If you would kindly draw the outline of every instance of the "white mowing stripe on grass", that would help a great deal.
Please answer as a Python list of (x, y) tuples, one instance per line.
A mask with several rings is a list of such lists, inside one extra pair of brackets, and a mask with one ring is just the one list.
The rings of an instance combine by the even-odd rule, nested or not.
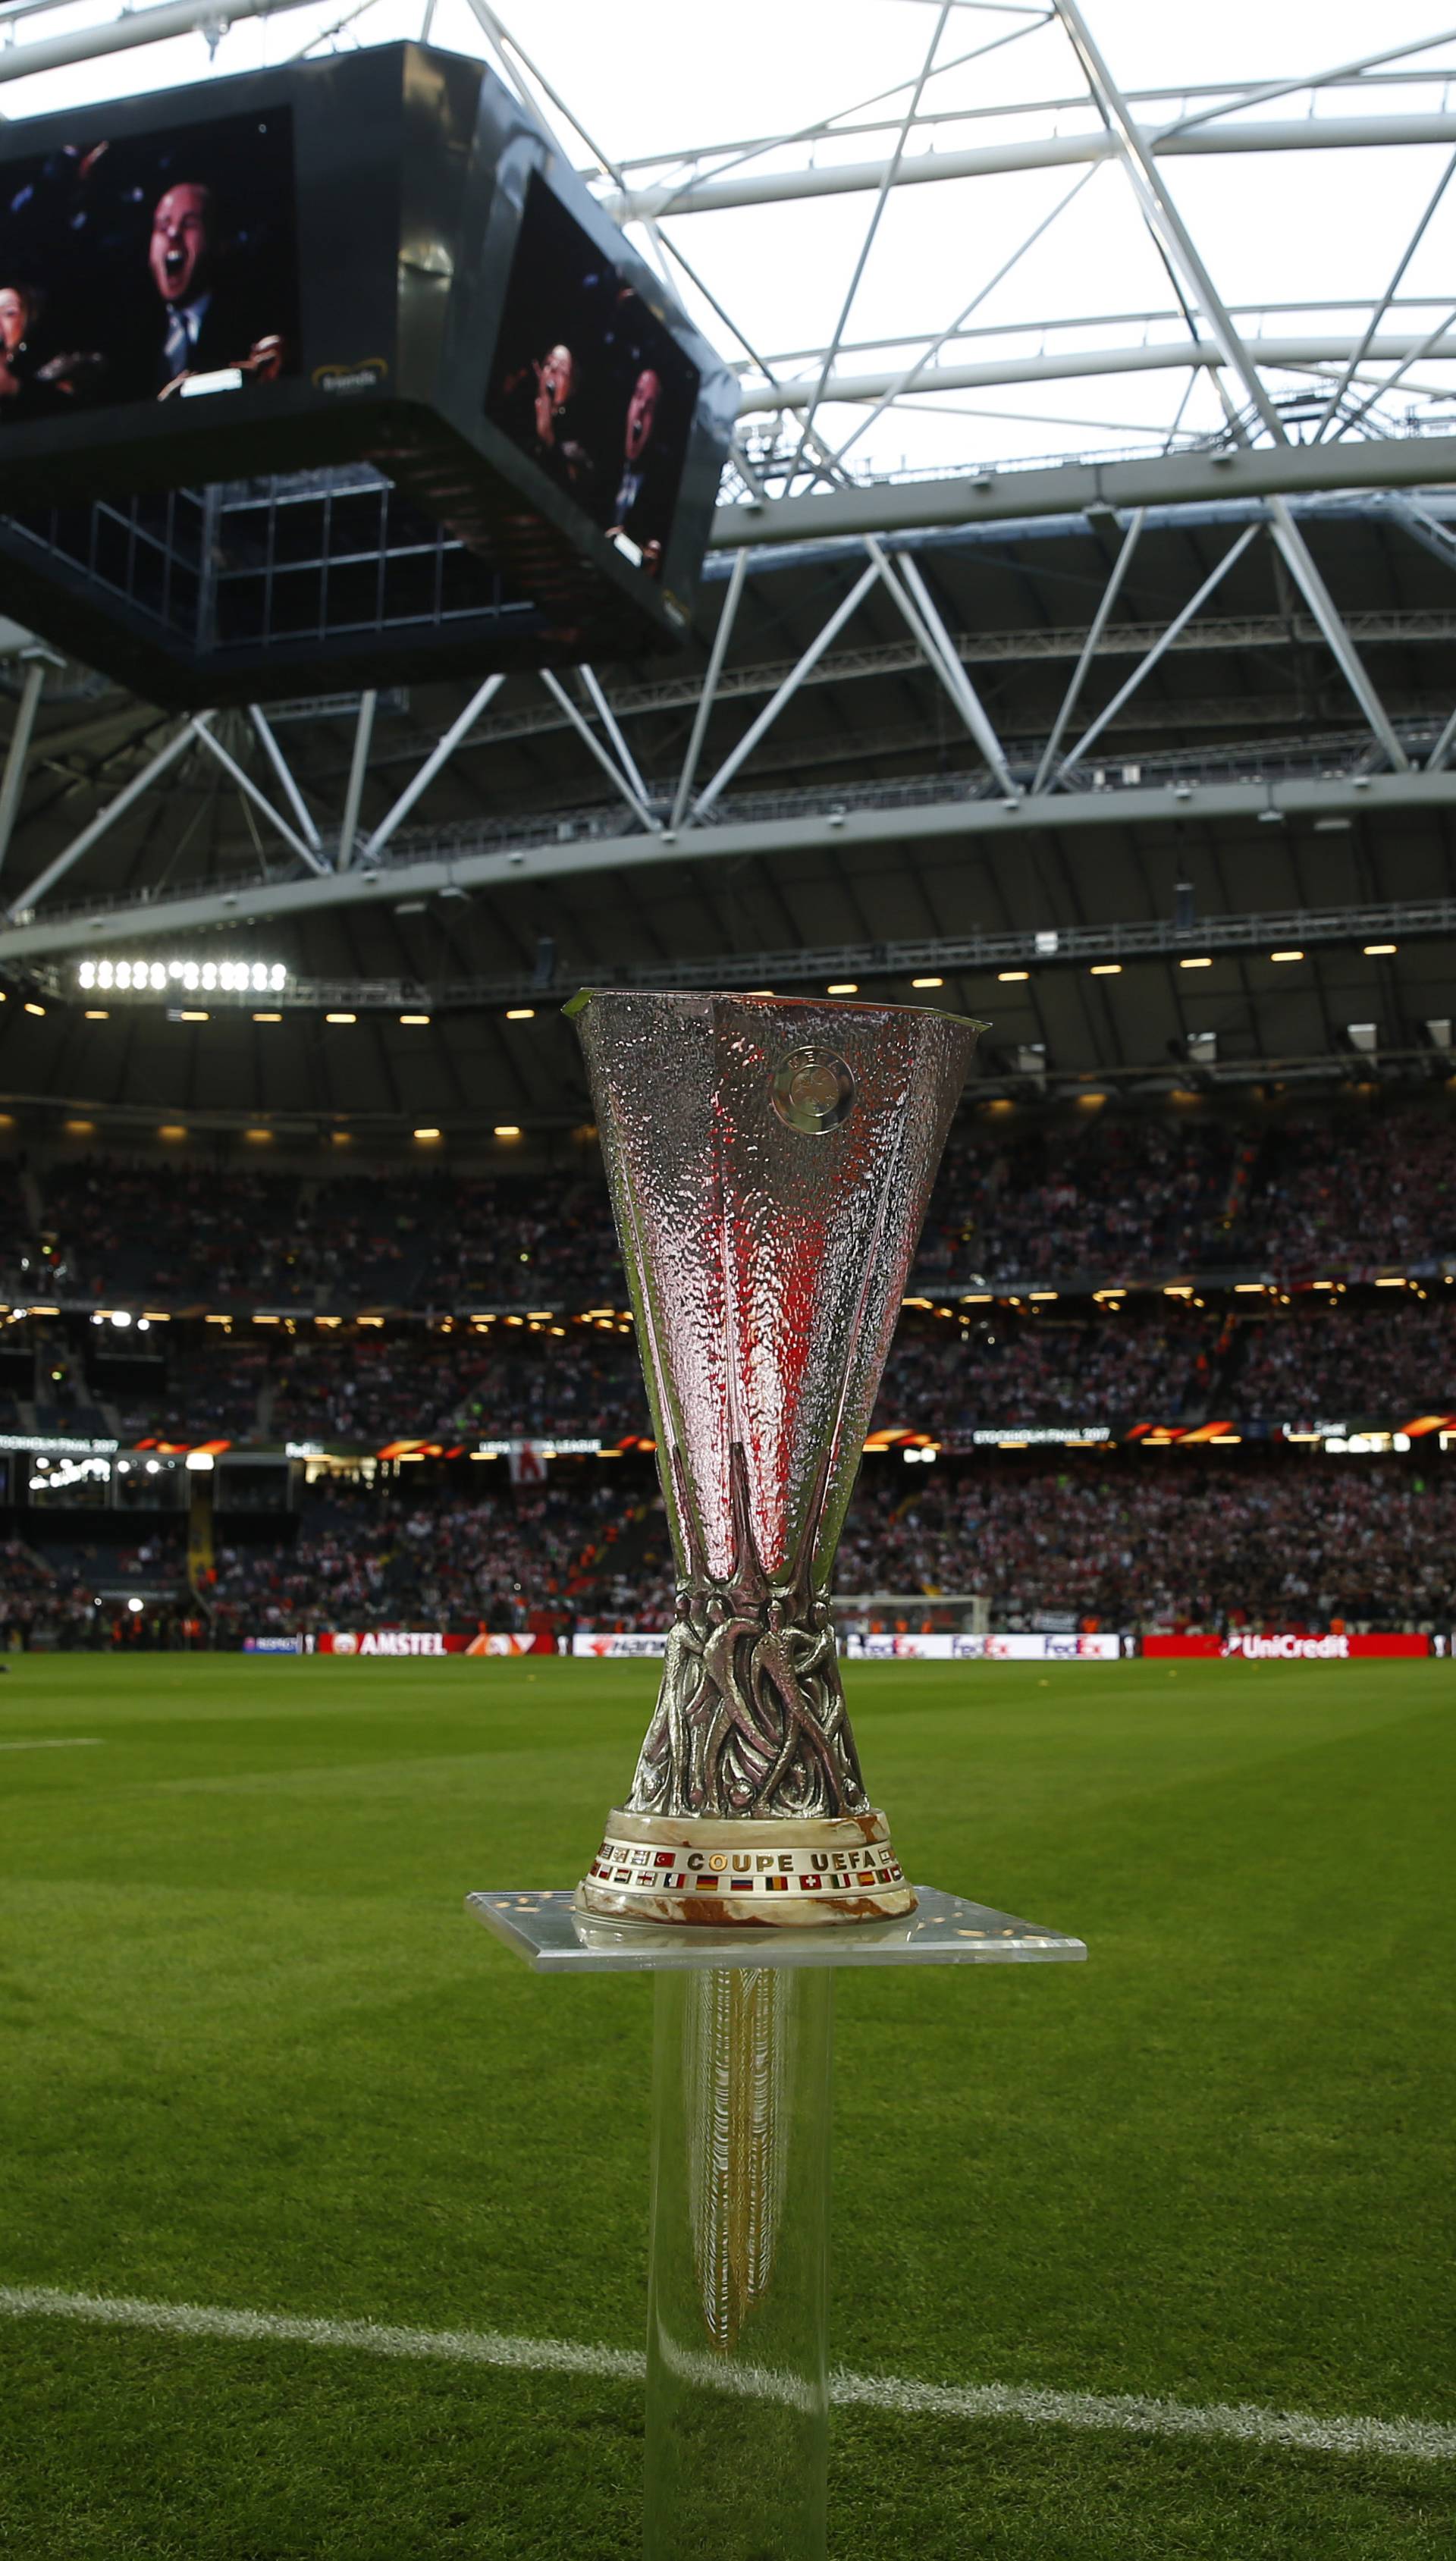
[[(841, 2371), (831, 2377), (831, 2399), (837, 2406), (873, 2409), (901, 2417), (981, 2421), (1238, 2442), (1259, 2447), (1434, 2463), (1456, 2461), (1456, 2426), (1405, 2418), (1391, 2420), (1273, 2411), (1246, 2404), (1191, 2404), (1163, 2398), (1067, 2392), (991, 2384), (949, 2388), (898, 2377), (858, 2375)], [(581, 2376), (640, 2385), (646, 2376), (641, 2352), (492, 2332), (419, 2329), (362, 2320), (288, 2316), (223, 2307), (105, 2297), (35, 2287), (0, 2287), (0, 2316), (65, 2318), (104, 2326), (229, 2341), (269, 2342), (358, 2351), (377, 2356)]]
[(13, 1752), (42, 1749), (81, 1748), (99, 1746), (101, 1738), (44, 1738), (38, 1739), (0, 1742), (0, 1751)]

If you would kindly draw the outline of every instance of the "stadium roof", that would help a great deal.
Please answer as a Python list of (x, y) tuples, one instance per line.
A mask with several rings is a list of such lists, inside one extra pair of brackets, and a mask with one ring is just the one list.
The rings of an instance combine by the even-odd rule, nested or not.
[[(153, 1119), (159, 1112), (567, 1126), (583, 1110), (568, 1039), (546, 1026), (554, 992), (578, 976), (914, 991), (995, 1015), (989, 1067), (1008, 1088), (1326, 1074), (1372, 1058), (1440, 1066), (1456, 937), (1450, 757), (1456, 730), (1456, 36), (1421, 6), (1366, 11), (1286, 7), (1271, 61), (1265, 12), (892, 1), (857, 9), (780, 12), (771, 49), (684, 40), (682, 10), (645, 4), (630, 21), (561, 1), (532, 10), (528, 57), (484, 0), (429, 10), (431, 41), (485, 53), (521, 85), (741, 375), (742, 412), (699, 626), (680, 664), (296, 703), (188, 725), (81, 670), (14, 653), (0, 662), (20, 740), (0, 805), (3, 1087), (13, 1097)], [(51, 12), (4, 6), (12, 115), (199, 77), (205, 37), (142, 44), (148, 22), (229, 24), (216, 71), (421, 30), (400, 9), (190, 7)], [(78, 964), (100, 955), (280, 960), (294, 975), (278, 1004), (174, 1005), (79, 1002)]]

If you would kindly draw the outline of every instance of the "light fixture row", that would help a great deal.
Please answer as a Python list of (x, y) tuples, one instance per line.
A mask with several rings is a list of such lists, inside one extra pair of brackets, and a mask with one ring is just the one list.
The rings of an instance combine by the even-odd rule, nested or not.
[(164, 993), (174, 989), (182, 992), (280, 993), (288, 983), (289, 973), (284, 963), (259, 960), (200, 961), (181, 957), (162, 959), (84, 958), (77, 966), (76, 983), (82, 992), (114, 990), (133, 993)]

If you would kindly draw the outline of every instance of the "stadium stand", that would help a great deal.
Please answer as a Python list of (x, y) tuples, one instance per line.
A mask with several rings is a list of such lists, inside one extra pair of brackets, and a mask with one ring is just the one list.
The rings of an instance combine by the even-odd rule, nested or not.
[[(34, 1396), (49, 1428), (104, 1432), (124, 1442), (221, 1440), (267, 1445), (306, 1441), (378, 1450), (394, 1438), (585, 1437), (614, 1442), (649, 1430), (636, 1347), (621, 1318), (480, 1324), (401, 1317), (383, 1321), (214, 1324), (182, 1317), (139, 1334), (79, 1324), (61, 1381), (53, 1381), (59, 1325), (12, 1328), (0, 1369), (0, 1392)], [(1117, 1301), (907, 1309), (890, 1357), (874, 1426), (951, 1437), (995, 1425), (1047, 1426), (1091, 1421), (1199, 1422), (1213, 1413), (1275, 1423), (1342, 1411), (1403, 1420), (1425, 1411), (1456, 1411), (1456, 1313), (1435, 1281), (1399, 1289), (1257, 1291), (1257, 1314), (1241, 1298), (1179, 1300), (1155, 1291)], [(84, 1360), (89, 1385), (75, 1384)]]
[[(561, 1485), (510, 1492), (455, 1484), (414, 1494), (337, 1483), (314, 1496), (286, 1548), (220, 1546), (214, 1609), (220, 1632), (237, 1640), (246, 1633), (397, 1624), (518, 1630), (543, 1615), (555, 1623), (613, 1608), (619, 1594), (643, 1611), (643, 1580), (622, 1581), (627, 1534), (651, 1516), (651, 1498), (623, 1500), (615, 1485)], [(649, 1597), (642, 1624), (665, 1624), (673, 1604), (665, 1580), (654, 1608)]]
[[(840, 1554), (842, 1591), (980, 1597), (998, 1624), (1026, 1625), (1042, 1615), (1135, 1628), (1173, 1622), (1438, 1624), (1456, 1610), (1449, 1550), (1453, 1506), (1420, 1445), (1374, 1467), (1273, 1448), (1281, 1427), (1381, 1428), (1383, 1447), (1419, 1418), (1456, 1414), (1456, 1314), (1444, 1264), (1456, 1254), (1456, 1121), (1442, 1093), (1285, 1111), (1026, 1113), (971, 1109), (952, 1139), (873, 1423), (940, 1445), (936, 1474), (911, 1478), (892, 1455), (868, 1462)], [(650, 1426), (599, 1168), (494, 1175), (258, 1172), (86, 1153), (0, 1168), (9, 1304), (0, 1338), (0, 1431), (128, 1448), (211, 1444), (256, 1453), (262, 1473), (233, 1472), (200, 1621), (212, 1640), (412, 1621), (475, 1627), (665, 1625), (672, 1610), (671, 1570), (646, 1458), (554, 1465), (547, 1484), (512, 1486), (465, 1456), (479, 1443), (578, 1441), (629, 1450)], [(166, 1497), (135, 1469), (104, 1513), (81, 1486), (25, 1506), (14, 1460), (0, 1577), (0, 1624), (13, 1642), (176, 1642), (200, 1606), (187, 1595), (179, 1477)], [(1104, 1441), (1216, 1427), (1243, 1445), (1213, 1451), (1104, 1451), (1097, 1458), (979, 1447), (1006, 1435), (1093, 1429)], [(449, 1454), (404, 1477), (386, 1462), (373, 1483), (337, 1474), (281, 1509), (287, 1448), (375, 1456), (408, 1441)], [(144, 1624), (110, 1596), (149, 1576)]]
[(1265, 1320), (1241, 1320), (1235, 1331), (1228, 1396), (1239, 1413), (1293, 1418), (1354, 1412), (1414, 1414), (1443, 1409), (1456, 1397), (1456, 1307), (1403, 1291), (1395, 1302), (1357, 1307), (1342, 1295), (1304, 1295), (1287, 1311)]
[(997, 1625), (1026, 1624), (1049, 1611), (1131, 1630), (1185, 1622), (1217, 1627), (1246, 1621), (1317, 1627), (1331, 1624), (1449, 1625), (1456, 1609), (1456, 1488), (1421, 1470), (1339, 1459), (1245, 1458), (1210, 1451), (1064, 1463), (1030, 1459), (917, 1481), (908, 1498), (899, 1483), (866, 1482), (856, 1496), (840, 1551), (838, 1581), (843, 1592), (951, 1592), (986, 1594)]
[(1109, 1416), (1157, 1415), (1168, 1421), (1208, 1405), (1222, 1327), (1217, 1317), (1193, 1309), (1166, 1316), (1161, 1297), (1154, 1317), (1112, 1312), (1056, 1322), (1000, 1309), (968, 1329), (943, 1327), (933, 1334), (902, 1329), (887, 1368), (876, 1418), (878, 1427), (952, 1434), (992, 1423), (1038, 1425)]
[[(962, 1623), (965, 1596), (984, 1596), (997, 1626), (1099, 1624), (1134, 1631), (1169, 1625), (1450, 1626), (1456, 1620), (1456, 1490), (1419, 1466), (1287, 1456), (1251, 1458), (1206, 1451), (1061, 1459), (1030, 1453), (1014, 1466), (992, 1458), (909, 1478), (891, 1455), (868, 1463), (842, 1541), (836, 1582), (844, 1595), (898, 1595), (906, 1625)], [(538, 1487), (478, 1486), (479, 1469), (434, 1481), (319, 1486), (269, 1540), (221, 1527), (209, 1614), (217, 1642), (342, 1626), (663, 1628), (672, 1620), (672, 1582), (661, 1504), (646, 1475), (629, 1487), (582, 1472)], [(71, 1641), (88, 1641), (96, 1549), (55, 1548), (46, 1559), (12, 1541), (0, 1556), (0, 1625), (70, 1619)], [(164, 1542), (111, 1557), (106, 1580), (170, 1571), (180, 1591), (181, 1553)], [(896, 1624), (893, 1608), (878, 1610), (874, 1623)]]
[[(969, 1112), (953, 1134), (924, 1227), (918, 1269), (926, 1283), (1060, 1287), (1253, 1267), (1292, 1277), (1387, 1263), (1415, 1264), (1456, 1250), (1456, 1118), (1442, 1098), (1311, 1111), (1298, 1118), (1182, 1116), (1130, 1111), (1052, 1117), (1013, 1135), (1000, 1115)], [(14, 1239), (36, 1225), (55, 1279), (95, 1303), (331, 1308), (581, 1307), (600, 1296), (620, 1305), (623, 1280), (598, 1164), (581, 1173), (453, 1177), (441, 1172), (298, 1177), (90, 1155), (53, 1162), (31, 1176), (29, 1204), (11, 1181), (8, 1290), (19, 1298), (36, 1274), (17, 1269)]]

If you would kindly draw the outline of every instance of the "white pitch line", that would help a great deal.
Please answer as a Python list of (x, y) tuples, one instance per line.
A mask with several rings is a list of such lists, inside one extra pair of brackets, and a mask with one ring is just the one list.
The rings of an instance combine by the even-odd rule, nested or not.
[(0, 1751), (14, 1752), (42, 1749), (78, 1748), (99, 1746), (102, 1738), (44, 1738), (31, 1740), (0, 1742)]
[[(1268, 2410), (1249, 2404), (1191, 2404), (1172, 2400), (995, 2385), (945, 2387), (899, 2377), (859, 2375), (841, 2371), (831, 2377), (831, 2399), (837, 2406), (866, 2408), (903, 2417), (1010, 2422), (1080, 2430), (1229, 2440), (1263, 2448), (1435, 2463), (1456, 2460), (1456, 2426), (1407, 2418), (1388, 2420)], [(288, 2316), (223, 2307), (101, 2297), (38, 2287), (0, 2287), (0, 2316), (65, 2318), (104, 2326), (226, 2341), (270, 2342), (359, 2351), (376, 2356), (581, 2376), (641, 2385), (647, 2363), (641, 2352), (492, 2332), (419, 2329), (362, 2320)]]

